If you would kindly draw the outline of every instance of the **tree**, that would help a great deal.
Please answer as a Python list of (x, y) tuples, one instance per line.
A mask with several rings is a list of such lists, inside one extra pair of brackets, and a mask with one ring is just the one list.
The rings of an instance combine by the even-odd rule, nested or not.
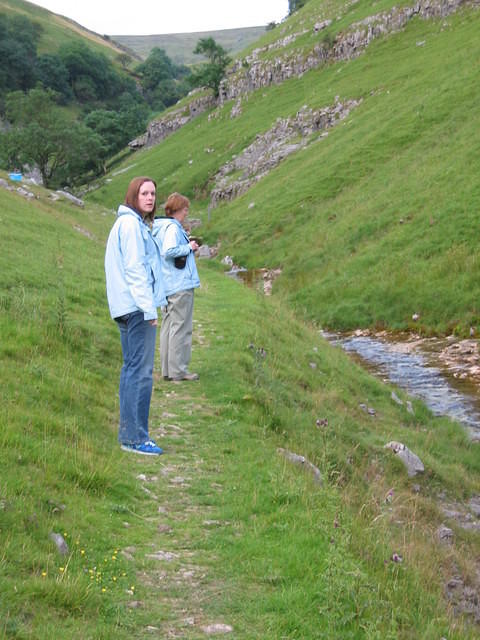
[(40, 32), (40, 28), (23, 16), (8, 17), (0, 13), (0, 57), (1, 61), (0, 78), (0, 91), (5, 92), (19, 89), (26, 90), (34, 86), (36, 78), (34, 68), (36, 56), (36, 45)]
[(84, 124), (90, 129), (97, 134), (100, 139), (102, 144), (98, 157), (99, 164), (103, 164), (103, 169), (106, 170), (105, 165), (107, 160), (127, 145), (127, 143), (140, 133), (144, 131), (146, 126), (148, 112), (148, 108), (138, 104), (124, 96), (122, 101), (123, 107), (120, 111), (105, 110), (101, 109), (92, 111), (85, 117)]
[(69, 102), (73, 99), (73, 92), (69, 82), (69, 73), (62, 61), (58, 56), (50, 54), (47, 54), (37, 57), (35, 69), (37, 77), (45, 89), (53, 89), (58, 95), (58, 103), (65, 104)]
[(231, 60), (226, 51), (221, 45), (217, 44), (213, 38), (200, 38), (193, 53), (204, 55), (208, 60), (208, 62), (193, 72), (189, 78), (191, 85), (196, 87), (203, 86), (210, 88), (214, 91), (214, 95), (218, 97), (220, 83), (225, 74), (225, 70)]
[(132, 57), (126, 53), (121, 53), (117, 55), (117, 60), (121, 65), (124, 70), (126, 70), (131, 62), (132, 62)]
[(137, 67), (135, 71), (141, 76), (141, 84), (144, 96), (150, 106), (156, 111), (160, 111), (171, 105), (176, 103), (189, 90), (177, 79), (189, 72), (186, 67), (179, 65), (175, 65), (162, 48), (154, 47), (151, 51), (147, 59)]
[(94, 110), (87, 115), (84, 120), (85, 125), (99, 135), (103, 143), (102, 156), (106, 158), (113, 155), (128, 142), (130, 138), (129, 134), (125, 132), (123, 120), (120, 114), (114, 111), (104, 110)]
[(79, 102), (91, 102), (97, 100), (104, 100), (112, 98), (121, 93), (124, 88), (124, 82), (106, 56), (101, 53), (97, 53), (81, 42), (73, 42), (60, 47), (58, 55), (68, 71), (70, 84)]
[(41, 89), (32, 89), (26, 94), (20, 91), (9, 93), (6, 98), (6, 115), (13, 127), (1, 136), (2, 156), (20, 167), (26, 164), (38, 166), (45, 186), (57, 185), (62, 181), (72, 185), (85, 170), (98, 169), (98, 158), (101, 154), (102, 143), (100, 137), (85, 126), (71, 120), (65, 112), (55, 105), (55, 93)]
[(34, 85), (35, 79), (33, 60), (24, 46), (20, 43), (14, 42), (10, 40), (3, 40), (0, 44), (0, 59), (2, 60), (0, 74), (0, 89), (10, 91), (19, 89), (26, 90)]
[(164, 50), (155, 46), (151, 51), (147, 59), (136, 68), (136, 72), (141, 75), (141, 84), (144, 91), (150, 91), (155, 90), (159, 83), (164, 80), (170, 79), (175, 77), (174, 66), (172, 62)]
[(119, 97), (116, 102), (120, 116), (121, 114), (123, 130), (128, 137), (127, 142), (146, 130), (147, 122), (148, 122), (149, 110), (148, 106), (138, 92), (133, 92), (125, 91)]

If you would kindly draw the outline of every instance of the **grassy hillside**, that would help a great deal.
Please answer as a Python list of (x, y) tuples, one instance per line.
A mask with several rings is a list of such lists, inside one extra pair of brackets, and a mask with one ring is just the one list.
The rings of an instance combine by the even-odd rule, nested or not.
[[(471, 8), (446, 20), (412, 22), (400, 33), (374, 41), (357, 60), (333, 64), (247, 96), (240, 115), (231, 119), (231, 104), (196, 119), (156, 147), (133, 154), (88, 197), (85, 209), (52, 198), (40, 187), (32, 201), (0, 188), (0, 466), (0, 637), (90, 640), (156, 637), (197, 640), (222, 629), (233, 639), (472, 640), (477, 637), (479, 531), (464, 528), (453, 510), (478, 525), (469, 503), (480, 495), (479, 451), (457, 424), (434, 416), (419, 402), (413, 401), (413, 414), (392, 399), (391, 388), (370, 376), (319, 336), (318, 324), (339, 327), (365, 325), (408, 326), (415, 311), (425, 331), (465, 330), (477, 317), (478, 108), (479, 12)], [(140, 459), (119, 451), (117, 386), (121, 362), (118, 332), (107, 311), (103, 269), (105, 240), (130, 178), (141, 173), (156, 177), (160, 202), (174, 189), (192, 196), (191, 217), (203, 217), (202, 237), (245, 266), (282, 266), (270, 299), (227, 279), (217, 261), (198, 261), (202, 286), (195, 297), (193, 369), (201, 374), (198, 383), (173, 386), (156, 371), (150, 431), (167, 453), (159, 459)], [(326, 137), (291, 156), (242, 197), (208, 213), (209, 194), (216, 171), (281, 118), (293, 115), (305, 104), (315, 109), (332, 104), (336, 97), (362, 99), (361, 105)], [(278, 31), (266, 34), (260, 44), (271, 43), (329, 16), (339, 18), (328, 29), (346, 28), (357, 19), (394, 5), (388, 0), (376, 4), (311, 1)], [(384, 444), (401, 441), (424, 461), (425, 473), (411, 478), (398, 458)], [(69, 550), (62, 556), (51, 539), (52, 532), (63, 536)], [(305, 49), (314, 42), (310, 31), (296, 40)], [(446, 543), (439, 534), (442, 523), (452, 529)], [(302, 465), (287, 460), (288, 453), (305, 457)]]
[[(477, 104), (479, 97), (477, 70), (480, 53), (480, 10), (469, 7), (445, 19), (410, 21), (403, 31), (374, 40), (356, 59), (328, 64), (289, 81), (251, 93), (242, 103), (242, 114), (232, 120), (229, 102), (211, 118), (205, 114), (156, 147), (128, 159), (131, 168), (91, 197), (114, 204), (131, 176), (142, 171), (157, 177), (163, 195), (173, 190), (184, 191), (195, 199), (195, 207), (207, 221), (208, 195), (217, 170), (281, 118), (295, 115), (304, 104), (315, 109), (334, 104), (335, 96), (345, 99), (362, 99), (361, 105), (326, 137), (289, 158), (240, 198), (211, 212), (211, 220), (202, 231), (206, 242), (222, 242), (222, 253), (232, 255), (237, 263), (250, 267), (280, 267), (284, 270), (273, 289), (299, 312), (325, 326), (339, 328), (370, 326), (401, 328), (412, 326), (412, 314), (421, 315), (416, 327), (429, 332), (465, 332), (480, 321), (478, 302), (480, 276), (476, 242), (480, 193), (478, 185), (480, 139)], [(283, 26), (267, 34), (257, 45), (271, 43), (289, 34), (305, 32), (287, 47), (305, 53), (313, 47), (312, 24), (320, 19), (335, 18), (326, 32), (329, 39), (349, 30), (355, 21), (391, 8), (394, 2), (348, 4), (312, 0)], [(284, 54), (273, 49), (265, 57)]]
[[(417, 402), (414, 416), (391, 400), (389, 389), (354, 366), (345, 354), (323, 342), (315, 329), (301, 323), (282, 302), (263, 298), (224, 277), (213, 263), (200, 263), (202, 286), (196, 298), (193, 368), (201, 373), (199, 383), (181, 386), (165, 383), (157, 372), (151, 415), (151, 432), (167, 451), (159, 460), (133, 458), (121, 452), (116, 441), (117, 383), (120, 366), (119, 339), (106, 307), (103, 272), (104, 242), (114, 217), (103, 207), (90, 205), (83, 211), (67, 203), (51, 202), (43, 189), (36, 189), (38, 200), (29, 201), (1, 189), (0, 292), (0, 406), (2, 483), (0, 489), (0, 632), (3, 637), (45, 639), (53, 636), (77, 639), (165, 637), (202, 638), (211, 624), (229, 625), (235, 639), (291, 638), (474, 639), (477, 630), (461, 617), (453, 618), (444, 596), (445, 583), (454, 575), (476, 584), (471, 559), (479, 556), (479, 537), (455, 527), (455, 545), (440, 546), (434, 532), (444, 518), (438, 496), (464, 502), (480, 491), (478, 454), (461, 429), (448, 421), (434, 418)], [(412, 481), (384, 444), (391, 439), (403, 441), (425, 461), (426, 473)], [(321, 473), (320, 485), (306, 470), (288, 462), (277, 448), (304, 455)], [(70, 547), (65, 556), (59, 554), (49, 534), (59, 532)], [(375, 417), (360, 409), (363, 402), (376, 409)]]
[(42, 26), (42, 32), (38, 49), (39, 53), (55, 53), (61, 45), (77, 39), (82, 42), (86, 40), (88, 45), (97, 52), (101, 52), (113, 61), (124, 50), (115, 43), (83, 27), (77, 23), (65, 17), (58, 15), (25, 0), (0, 0), (0, 12), (12, 15), (22, 15)]
[(153, 47), (163, 48), (171, 60), (178, 64), (195, 64), (204, 60), (201, 56), (192, 54), (199, 39), (211, 37), (232, 56), (239, 53), (258, 40), (265, 31), (265, 27), (251, 27), (202, 32), (137, 36), (125, 35), (113, 35), (112, 39), (134, 51), (142, 58), (147, 58)]

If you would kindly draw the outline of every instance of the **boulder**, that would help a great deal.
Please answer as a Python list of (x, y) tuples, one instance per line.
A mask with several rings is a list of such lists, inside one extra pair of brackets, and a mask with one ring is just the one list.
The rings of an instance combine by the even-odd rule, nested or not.
[(287, 450), (282, 448), (278, 448), (277, 451), (282, 455), (290, 462), (299, 466), (305, 469), (311, 473), (314, 479), (318, 484), (322, 484), (323, 481), (320, 470), (302, 455), (296, 454)]
[(69, 548), (62, 535), (58, 533), (51, 532), (49, 537), (54, 543), (60, 555), (65, 556), (69, 554)]
[(408, 477), (414, 477), (419, 473), (423, 473), (425, 469), (424, 465), (418, 456), (411, 451), (402, 443), (391, 441), (383, 447), (390, 449), (402, 462), (406, 466)]
[(84, 203), (83, 201), (72, 194), (66, 191), (62, 190), (57, 190), (56, 193), (73, 203), (73, 204), (82, 208), (84, 207)]

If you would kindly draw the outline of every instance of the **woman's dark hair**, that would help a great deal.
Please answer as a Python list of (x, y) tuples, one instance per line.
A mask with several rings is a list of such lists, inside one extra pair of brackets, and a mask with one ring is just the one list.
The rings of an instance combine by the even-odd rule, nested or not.
[(190, 202), (188, 198), (174, 191), (168, 198), (164, 206), (166, 217), (173, 217), (175, 213), (181, 210), (190, 206)]
[[(137, 177), (132, 179), (127, 189), (124, 204), (135, 209), (138, 212), (138, 196), (141, 186), (146, 182), (151, 182), (157, 187), (155, 180), (145, 176)], [(143, 218), (153, 223), (154, 216), (156, 211), (156, 198), (154, 207), (151, 213)]]

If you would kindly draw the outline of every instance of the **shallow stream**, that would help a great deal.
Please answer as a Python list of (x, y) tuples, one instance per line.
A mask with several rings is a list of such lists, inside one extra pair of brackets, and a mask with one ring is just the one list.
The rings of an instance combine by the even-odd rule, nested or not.
[(436, 416), (447, 416), (461, 423), (470, 431), (475, 439), (480, 438), (480, 388), (477, 381), (468, 373), (473, 368), (471, 349), (469, 359), (458, 357), (456, 361), (445, 356), (455, 345), (453, 338), (437, 339), (420, 339), (412, 336), (394, 337), (389, 335), (377, 336), (351, 334), (345, 335), (323, 332), (323, 336), (331, 343), (340, 346), (373, 374), (402, 388), (410, 395), (421, 399)]
[[(475, 440), (480, 440), (480, 353), (477, 339), (460, 341), (453, 337), (423, 339), (418, 336), (410, 334), (400, 335), (384, 332), (372, 335), (368, 332), (357, 331), (352, 334), (345, 334), (322, 332), (323, 336), (332, 344), (340, 346), (374, 375), (403, 389), (410, 395), (420, 399), (427, 405), (434, 415), (450, 417), (465, 426)], [(238, 280), (251, 287), (269, 294), (273, 280), (281, 270), (254, 269), (250, 270), (233, 265), (226, 275)]]

